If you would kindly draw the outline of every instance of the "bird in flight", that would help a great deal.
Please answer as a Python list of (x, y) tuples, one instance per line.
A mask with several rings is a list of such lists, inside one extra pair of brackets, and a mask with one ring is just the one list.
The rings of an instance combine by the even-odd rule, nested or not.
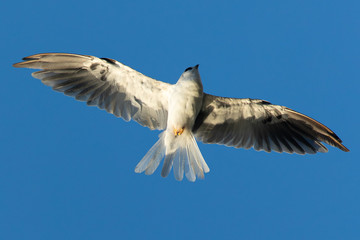
[(152, 79), (115, 60), (107, 58), (98, 58), (93, 56), (62, 53), (42, 53), (23, 58), (23, 62), (12, 65), (19, 68), (42, 69), (31, 75), (56, 90), (81, 101), (85, 101), (89, 105), (94, 105), (128, 121), (132, 119), (142, 125), (152, 129), (165, 130), (159, 135), (159, 139), (136, 166), (135, 172), (150, 175), (156, 170), (163, 158), (164, 160), (161, 176), (167, 177), (173, 167), (175, 179), (181, 181), (185, 175), (189, 181), (194, 181), (198, 178), (204, 178), (204, 173), (209, 172), (209, 168), (204, 159), (197, 145), (196, 140), (211, 144), (220, 144), (240, 148), (260, 150), (303, 154), (307, 153), (311, 154), (328, 151), (322, 142), (338, 148), (346, 152), (350, 151), (342, 143), (341, 139), (329, 128), (315, 120), (305, 115), (283, 106), (275, 105), (263, 100), (244, 98), (230, 98), (211, 95), (203, 92), (203, 87), (199, 72), (198, 65), (186, 69), (174, 85)]

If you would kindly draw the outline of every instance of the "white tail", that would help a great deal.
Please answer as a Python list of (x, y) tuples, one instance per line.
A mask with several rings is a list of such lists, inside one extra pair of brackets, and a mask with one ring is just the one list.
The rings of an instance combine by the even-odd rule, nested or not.
[(165, 157), (161, 175), (163, 177), (167, 177), (173, 166), (174, 175), (176, 180), (180, 181), (183, 179), (184, 173), (188, 180), (193, 182), (196, 180), (196, 176), (200, 178), (204, 178), (204, 174), (210, 171), (198, 147), (195, 139), (191, 132), (185, 131), (181, 136), (175, 136), (172, 132), (164, 131), (159, 135), (159, 139), (138, 164), (135, 169), (136, 173), (146, 172), (144, 173), (148, 175), (152, 175), (159, 165), (161, 160)]

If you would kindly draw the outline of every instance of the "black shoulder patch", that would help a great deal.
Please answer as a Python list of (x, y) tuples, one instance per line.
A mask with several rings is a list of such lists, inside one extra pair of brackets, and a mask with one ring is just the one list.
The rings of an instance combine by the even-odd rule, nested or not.
[(263, 100), (262, 99), (261, 104), (263, 104), (267, 105), (272, 104), (270, 102)]
[(104, 60), (108, 63), (113, 64), (111, 65), (116, 65), (116, 60), (115, 60), (108, 58), (99, 58), (103, 60)]

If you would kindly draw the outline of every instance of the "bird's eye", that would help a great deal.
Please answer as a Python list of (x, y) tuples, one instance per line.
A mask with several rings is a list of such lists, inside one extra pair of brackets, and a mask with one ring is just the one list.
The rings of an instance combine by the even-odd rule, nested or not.
[(188, 67), (185, 71), (186, 72), (193, 69), (191, 68), (193, 67)]

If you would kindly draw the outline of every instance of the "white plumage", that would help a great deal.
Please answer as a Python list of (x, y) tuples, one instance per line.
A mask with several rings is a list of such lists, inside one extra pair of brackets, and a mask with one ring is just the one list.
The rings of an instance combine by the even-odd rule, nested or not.
[(164, 131), (159, 135), (159, 139), (138, 164), (134, 170), (139, 173), (144, 172), (149, 175), (153, 173), (164, 158), (161, 175), (166, 178), (173, 167), (174, 175), (177, 180), (182, 180), (184, 175), (191, 181), (195, 181), (197, 177), (203, 178), (209, 169), (197, 145), (195, 138), (206, 143), (215, 143), (233, 147), (260, 150), (303, 154), (329, 151), (321, 142), (334, 146), (344, 151), (349, 151), (342, 143), (341, 139), (332, 131), (322, 124), (307, 116), (285, 107), (272, 104), (266, 101), (253, 99), (242, 99), (218, 97), (204, 93), (201, 80), (197, 66), (186, 69), (176, 84), (172, 85), (152, 79), (112, 59), (81, 55), (62, 53), (46, 53), (34, 55), (24, 58), (24, 62), (14, 64), (15, 67), (33, 68), (43, 70), (32, 74), (36, 78), (41, 79), (44, 84), (50, 86), (55, 90), (76, 98), (81, 101), (86, 101), (88, 105), (94, 105), (128, 121), (132, 118), (143, 126)]

